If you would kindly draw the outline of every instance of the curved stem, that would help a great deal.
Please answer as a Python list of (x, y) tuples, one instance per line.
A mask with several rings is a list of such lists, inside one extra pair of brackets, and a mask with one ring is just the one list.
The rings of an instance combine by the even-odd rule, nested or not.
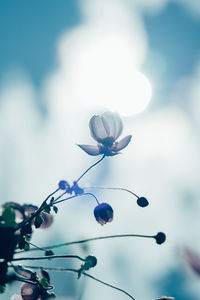
[(32, 257), (24, 257), (16, 258), (12, 259), (12, 261), (16, 261), (29, 260), (44, 260), (48, 259), (63, 258), (74, 258), (78, 259), (82, 261), (84, 261), (86, 260), (77, 255), (52, 255), (52, 256)]
[(135, 298), (132, 298), (134, 297), (129, 294), (129, 293), (122, 289), (110, 284), (103, 281), (85, 272), (82, 273), (82, 274), (94, 280), (103, 284), (104, 285), (119, 291), (125, 294), (131, 298), (133, 300), (135, 300)]
[(105, 157), (105, 153), (101, 158), (100, 160), (99, 160), (88, 168), (75, 182), (78, 183), (83, 176), (92, 168), (102, 161)]
[(64, 199), (54, 202), (54, 204), (57, 204), (68, 200), (79, 196), (89, 195), (95, 198), (96, 201), (99, 206), (99, 202), (97, 198), (94, 194), (90, 193), (84, 193), (82, 194), (74, 195), (69, 197), (65, 199)]
[[(121, 238), (132, 237), (147, 238), (151, 238), (155, 239), (155, 235), (149, 235), (131, 234), (121, 234), (119, 235), (113, 235), (103, 236), (91, 238), (75, 241), (58, 244), (48, 246), (41, 248), (47, 250), (48, 250), (70, 245), (86, 243), (91, 241), (95, 241), (104, 239)], [(19, 254), (26, 251), (23, 250), (21, 251), (17, 252), (14, 254)], [(34, 251), (39, 249), (33, 248), (32, 248), (28, 251)]]
[[(131, 298), (132, 300), (136, 300), (129, 293), (122, 289), (110, 284), (95, 277), (85, 272), (82, 272), (82, 274), (89, 278), (90, 278), (104, 285), (119, 291), (125, 294)], [(65, 271), (77, 273), (79, 273), (79, 270), (72, 269), (68, 268), (56, 267), (45, 267), (46, 270), (52, 271), (56, 271), (60, 272)], [(25, 266), (25, 267), (33, 269), (39, 269), (42, 267), (38, 266)]]
[(106, 187), (93, 186), (89, 187), (84, 187), (84, 189), (98, 189), (113, 190), (118, 190), (125, 191), (133, 195), (137, 198), (139, 198), (139, 196), (130, 190), (126, 189), (127, 188), (115, 187)]

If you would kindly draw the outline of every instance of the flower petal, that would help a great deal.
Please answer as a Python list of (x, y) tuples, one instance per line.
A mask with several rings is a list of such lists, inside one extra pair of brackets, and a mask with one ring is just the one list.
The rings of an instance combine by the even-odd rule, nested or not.
[(52, 215), (48, 213), (42, 212), (41, 216), (43, 220), (43, 222), (40, 227), (40, 229), (44, 229), (48, 228), (52, 225), (53, 221), (53, 217)]
[(18, 266), (14, 266), (14, 268), (15, 272), (23, 277), (30, 279), (31, 279), (33, 272), (32, 270), (24, 267), (20, 265), (16, 265)]
[(108, 112), (106, 112), (102, 114), (102, 120), (105, 128), (108, 133), (109, 137), (113, 137), (115, 141), (118, 137), (119, 137), (122, 131), (123, 125), (122, 126), (122, 121), (118, 114), (116, 113)]
[(101, 154), (100, 149), (98, 146), (86, 145), (79, 145), (78, 143), (78, 146), (88, 154), (90, 155), (94, 155), (93, 156)]
[(116, 142), (113, 148), (113, 151), (116, 152), (117, 152), (125, 148), (129, 143), (132, 137), (133, 136), (129, 135), (125, 137), (118, 142)]
[(103, 123), (101, 116), (97, 115), (94, 115), (90, 120), (89, 125), (91, 133), (91, 135), (96, 141), (100, 143), (106, 138), (109, 136)]

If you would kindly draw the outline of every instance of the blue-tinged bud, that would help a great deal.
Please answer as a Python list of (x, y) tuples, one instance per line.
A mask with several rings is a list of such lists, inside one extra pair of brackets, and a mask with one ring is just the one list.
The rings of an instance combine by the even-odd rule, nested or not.
[(95, 207), (94, 211), (94, 215), (96, 219), (96, 221), (100, 223), (102, 225), (106, 224), (107, 222), (111, 222), (113, 219), (113, 210), (111, 206), (109, 204), (105, 203), (103, 203), (99, 204), (99, 205)]
[(144, 197), (139, 197), (137, 200), (137, 204), (141, 207), (145, 207), (149, 205), (149, 204), (148, 200)]
[(161, 232), (158, 232), (156, 236), (154, 237), (156, 241), (157, 244), (163, 244), (165, 242), (166, 238), (166, 237), (165, 233)]
[(62, 180), (60, 182), (59, 180), (58, 187), (62, 190), (66, 190), (69, 186), (70, 185), (66, 182), (68, 181)]

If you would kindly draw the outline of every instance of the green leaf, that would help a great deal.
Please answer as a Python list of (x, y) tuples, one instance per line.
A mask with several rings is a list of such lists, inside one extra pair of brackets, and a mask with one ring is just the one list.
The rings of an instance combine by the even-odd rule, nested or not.
[(15, 227), (16, 224), (15, 219), (15, 213), (13, 208), (11, 207), (13, 206), (8, 206), (3, 210), (2, 214), (2, 218), (4, 222), (5, 225), (11, 227)]
[(39, 281), (40, 285), (45, 289), (47, 289), (49, 285), (48, 282), (49, 281), (45, 278), (41, 278)]
[(6, 288), (5, 285), (0, 285), (0, 293), (4, 293)]
[(31, 236), (29, 235), (25, 235), (25, 241), (29, 242), (31, 240)]
[(51, 210), (51, 209), (50, 205), (47, 205), (43, 208), (43, 212), (45, 212), (49, 214)]
[(39, 215), (38, 214), (35, 218), (34, 224), (35, 226), (35, 228), (39, 228), (43, 222), (43, 220), (41, 216)]
[(26, 241), (24, 245), (24, 250), (27, 251), (29, 251), (30, 247), (28, 243)]

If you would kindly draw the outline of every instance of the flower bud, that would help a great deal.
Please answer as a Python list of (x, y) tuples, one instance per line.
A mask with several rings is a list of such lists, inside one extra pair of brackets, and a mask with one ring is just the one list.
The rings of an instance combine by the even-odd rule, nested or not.
[(165, 242), (166, 238), (166, 235), (162, 232), (158, 232), (156, 236), (154, 237), (156, 241), (157, 244), (161, 244)]
[(149, 204), (148, 200), (144, 197), (139, 197), (137, 200), (137, 204), (141, 207), (145, 207), (149, 205)]
[(66, 182), (68, 181), (62, 180), (60, 182), (59, 180), (58, 187), (62, 190), (66, 190), (67, 188), (68, 186), (69, 188), (69, 184)]
[(96, 219), (96, 221), (100, 223), (102, 225), (106, 224), (107, 222), (111, 222), (113, 219), (113, 210), (111, 206), (109, 204), (105, 203), (103, 203), (99, 204), (99, 205), (95, 207), (94, 211), (94, 215)]

